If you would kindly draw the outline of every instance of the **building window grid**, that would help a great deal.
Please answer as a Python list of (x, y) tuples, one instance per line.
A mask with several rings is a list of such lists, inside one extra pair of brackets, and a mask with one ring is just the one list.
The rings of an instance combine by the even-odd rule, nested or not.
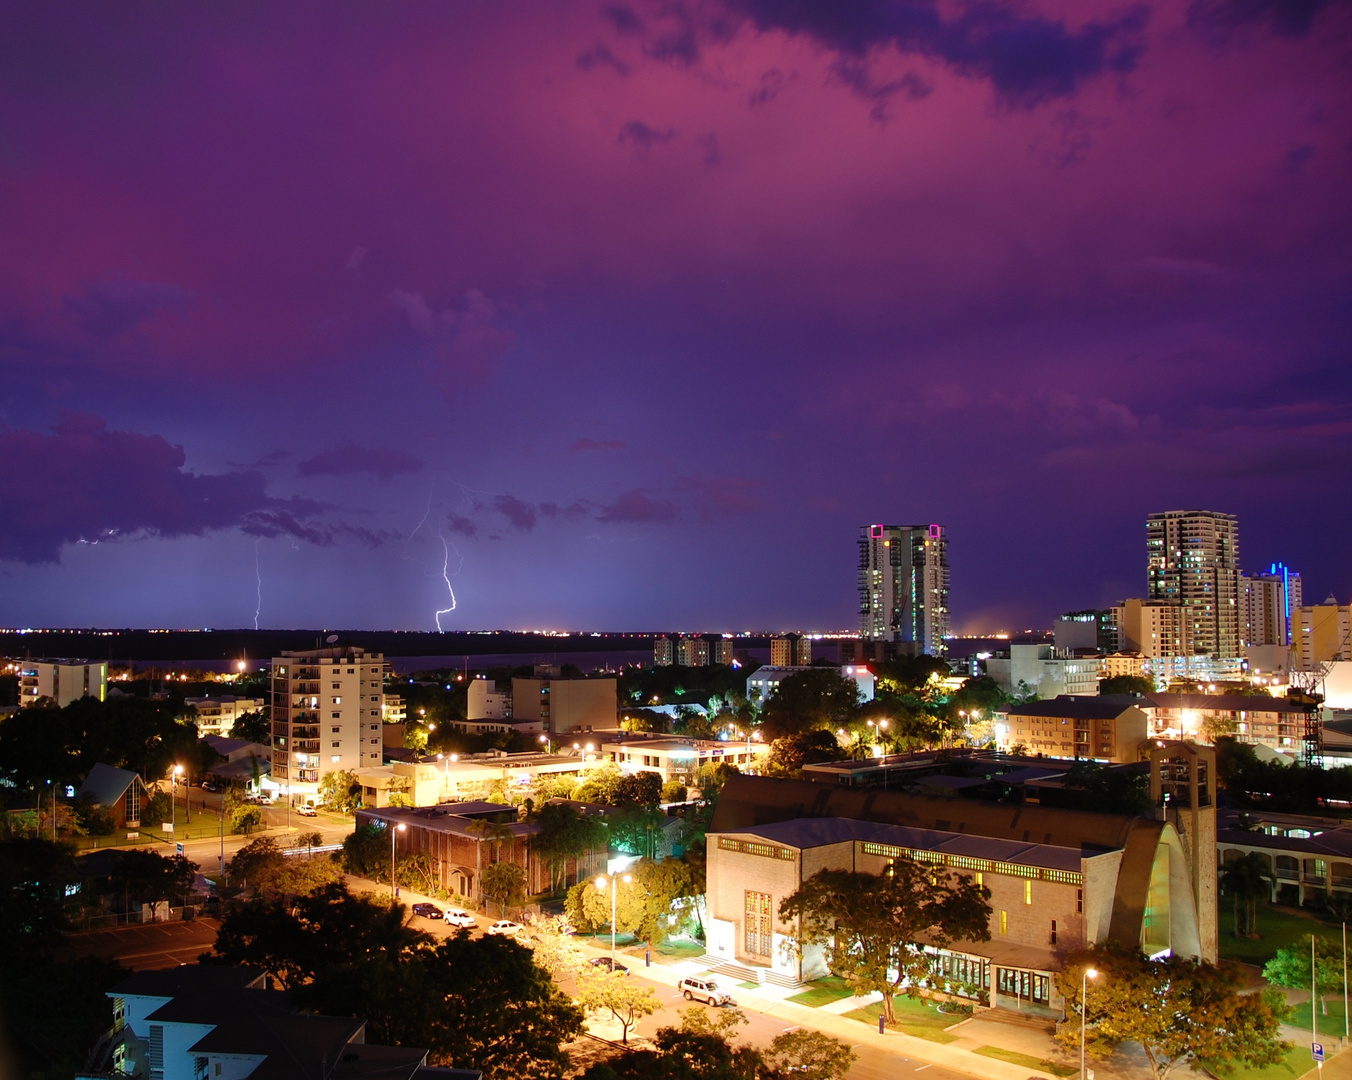
[(1079, 872), (1014, 864), (966, 856), (942, 853), (875, 843), (866, 841), (862, 847), (866, 854), (877, 855), (892, 859), (906, 857), (915, 861), (986, 873), (996, 873), (1078, 886), (1083, 884), (1083, 875)]
[(753, 842), (740, 841), (719, 837), (719, 849), (739, 852), (758, 856), (782, 859), (788, 861), (797, 861), (797, 852), (791, 849)]

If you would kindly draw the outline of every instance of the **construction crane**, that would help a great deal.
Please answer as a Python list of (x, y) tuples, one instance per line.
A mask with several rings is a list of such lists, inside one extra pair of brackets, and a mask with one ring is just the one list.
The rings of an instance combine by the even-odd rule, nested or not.
[(1314, 702), (1316, 706), (1306, 712), (1301, 759), (1302, 765), (1322, 768), (1322, 724), (1319, 707), (1325, 699), (1325, 686), (1327, 677), (1336, 662), (1347, 653), (1352, 634), (1352, 624), (1326, 662), (1316, 662), (1311, 669), (1291, 669), (1290, 674), (1290, 687)]

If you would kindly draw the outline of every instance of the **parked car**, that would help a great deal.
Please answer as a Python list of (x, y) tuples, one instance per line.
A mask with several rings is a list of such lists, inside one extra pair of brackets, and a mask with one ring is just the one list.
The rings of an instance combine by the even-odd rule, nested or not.
[(420, 902), (412, 905), (412, 911), (414, 914), (425, 918), (439, 920), (443, 918), (443, 911), (433, 903)]
[(490, 935), (510, 936), (515, 937), (522, 933), (525, 929), (522, 924), (509, 920), (497, 920), (489, 926), (486, 933)]
[(306, 803), (296, 805), (295, 810), (298, 815), (304, 817), (313, 817), (317, 816), (317, 811), (313, 805)]
[(621, 963), (613, 960), (609, 956), (595, 958), (589, 961), (590, 965), (597, 968), (626, 975), (629, 975), (629, 968)]
[(720, 989), (716, 981), (711, 978), (697, 977), (690, 977), (681, 980), (677, 987), (687, 1000), (699, 1000), (708, 1005), (719, 1006), (732, 1003), (731, 995)]
[(445, 911), (444, 918), (447, 925), (470, 929), (474, 929), (477, 923), (474, 917), (466, 911), (456, 908), (450, 908)]

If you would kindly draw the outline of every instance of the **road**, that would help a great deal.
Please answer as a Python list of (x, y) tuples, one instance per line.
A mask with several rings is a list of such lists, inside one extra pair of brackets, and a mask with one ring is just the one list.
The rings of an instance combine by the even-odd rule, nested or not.
[[(353, 818), (320, 810), (315, 817), (303, 817), (284, 806), (261, 806), (266, 834), (283, 847), (290, 846), (295, 836), (305, 833), (319, 832), (324, 845), (339, 843), (354, 831)], [(222, 854), (226, 861), (252, 838), (227, 833), (223, 836), (208, 837), (184, 841), (184, 854), (199, 865), (205, 874), (219, 871)], [(214, 813), (220, 805), (221, 796), (194, 788), (191, 796), (194, 809), (205, 804)]]
[[(954, 1072), (918, 1059), (912, 1059), (862, 1042), (854, 1046), (859, 1059), (849, 1073), (852, 1080), (887, 1080), (915, 1075), (925, 1080), (972, 1080), (968, 1074)], [(651, 1039), (660, 1027), (679, 1026), (681, 1019), (680, 1010), (688, 1007), (707, 1009), (704, 1005), (687, 1002), (680, 991), (670, 984), (648, 976), (641, 958), (625, 955), (620, 960), (630, 968), (630, 979), (651, 987), (662, 1006), (655, 1014), (642, 1020), (630, 1036)], [(773, 1013), (774, 1006), (750, 995), (744, 995), (737, 1005), (749, 1022), (740, 1028), (738, 1038), (753, 1045), (765, 1047), (778, 1035), (795, 1027)], [(412, 925), (442, 938), (458, 931), (439, 921), (411, 916)], [(492, 919), (476, 915), (477, 930), (473, 934), (481, 934)], [(372, 883), (349, 879), (354, 888), (365, 886), (364, 891), (380, 891)], [(608, 955), (608, 951), (585, 946), (582, 951), (590, 957)], [(567, 993), (574, 989), (568, 980), (560, 985)]]

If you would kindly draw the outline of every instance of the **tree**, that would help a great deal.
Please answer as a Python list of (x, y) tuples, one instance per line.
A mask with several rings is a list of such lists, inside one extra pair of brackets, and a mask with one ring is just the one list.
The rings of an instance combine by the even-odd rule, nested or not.
[(1234, 933), (1236, 937), (1247, 937), (1256, 931), (1257, 904), (1259, 899), (1270, 897), (1274, 878), (1266, 856), (1259, 852), (1250, 852), (1226, 863), (1222, 870), (1220, 882), (1222, 892), (1232, 897), (1234, 916)]
[(1144, 676), (1134, 675), (1121, 675), (1099, 680), (1098, 695), (1125, 695), (1142, 696), (1154, 693), (1155, 689), (1154, 681)]
[(663, 783), (661, 791), (661, 800), (665, 803), (677, 803), (687, 800), (688, 792), (687, 786), (678, 780), (673, 779)]
[(679, 1028), (667, 1027), (660, 1029), (654, 1040), (655, 1050), (631, 1050), (603, 1063), (593, 1066), (583, 1074), (583, 1080), (762, 1080), (769, 1080), (777, 1074), (769, 1072), (760, 1053), (752, 1047), (731, 1045), (730, 1040), (737, 1026), (745, 1022), (744, 1016), (736, 1009), (720, 1010), (715, 1021), (710, 1021), (703, 1009), (682, 1010), (682, 1023)]
[(557, 1076), (566, 1060), (559, 1045), (581, 1031), (581, 1013), (554, 986), (549, 974), (536, 964), (529, 949), (502, 937), (469, 938), (465, 933), (438, 941), (405, 924), (406, 908), (350, 893), (341, 882), (297, 899), (291, 908), (279, 901), (256, 898), (226, 912), (213, 953), (201, 958), (203, 962), (257, 966), (293, 992), (299, 1006), (322, 1014), (366, 1017), (369, 1042), (431, 1048), (431, 1063), (481, 1069), (492, 1078), (542, 1078)]
[(679, 860), (667, 859), (660, 862), (643, 861), (631, 872), (633, 892), (637, 901), (638, 915), (632, 927), (634, 934), (651, 948), (666, 940), (674, 921), (673, 911), (678, 900), (693, 896), (694, 888), (690, 867)]
[(198, 866), (182, 855), (162, 856), (150, 849), (128, 849), (121, 853), (112, 876), (114, 886), (129, 903), (150, 905), (153, 919), (159, 903), (176, 897), (184, 898), (191, 892)]
[(798, 776), (805, 764), (841, 760), (843, 751), (835, 734), (828, 730), (816, 729), (783, 736), (771, 741), (767, 757), (766, 768), (771, 775), (788, 776)]
[(579, 970), (576, 977), (578, 1003), (587, 1013), (607, 1010), (622, 1029), (622, 1043), (627, 1044), (628, 1031), (643, 1017), (654, 1013), (660, 1006), (652, 988), (631, 978), (624, 972), (606, 970), (588, 965)]
[(612, 805), (624, 809), (640, 808), (647, 809), (655, 808), (661, 800), (662, 782), (660, 773), (645, 770), (623, 776), (615, 786)]
[(485, 897), (500, 902), (503, 918), (508, 906), (521, 903), (525, 898), (527, 881), (524, 869), (515, 863), (492, 862), (483, 868), (480, 877), (481, 889)]
[(327, 808), (342, 813), (351, 813), (360, 800), (361, 785), (355, 774), (349, 770), (334, 770), (324, 774), (320, 780), (317, 793), (321, 804)]
[(1279, 949), (1274, 957), (1264, 965), (1263, 974), (1269, 983), (1290, 989), (1307, 990), (1311, 989), (1311, 939), (1315, 942), (1315, 959), (1317, 974), (1317, 991), (1322, 1015), (1327, 1015), (1327, 995), (1342, 988), (1342, 954), (1340, 945), (1322, 936), (1306, 935), (1297, 944)]
[[(271, 838), (262, 837), (251, 841), (237, 852), (227, 865), (230, 881), (251, 886), (255, 895), (281, 896), (307, 894), (321, 886), (337, 880), (340, 874), (338, 864), (330, 859), (313, 860), (288, 857)], [(302, 841), (321, 842), (317, 833), (298, 838)]]
[(348, 872), (358, 876), (376, 880), (388, 880), (390, 843), (387, 831), (381, 827), (368, 823), (357, 828), (343, 842), (343, 861)]
[(534, 919), (528, 928), (531, 949), (535, 962), (549, 972), (556, 982), (572, 978), (585, 966), (586, 959), (573, 934), (565, 932), (565, 920), (559, 917), (543, 916)]
[(826, 945), (831, 971), (847, 980), (856, 996), (874, 992), (881, 993), (884, 1016), (889, 1023), (895, 1020), (893, 997), (902, 990), (914, 998), (930, 970), (931, 958), (920, 946), (921, 937), (934, 948), (944, 948), (952, 940), (989, 941), (989, 890), (974, 883), (970, 876), (925, 865), (904, 857), (895, 859), (881, 875), (823, 869), (778, 906), (781, 921), (799, 920), (799, 947), (807, 943)]
[(255, 828), (259, 827), (263, 821), (262, 811), (258, 807), (251, 805), (242, 805), (235, 809), (231, 817), (231, 828), (233, 833), (249, 836)]
[(510, 824), (482, 818), (470, 822), (466, 829), (480, 838), (481, 842), (490, 843), (491, 861), (496, 862), (500, 859), (504, 843), (510, 852), (515, 841), (516, 835)]
[(263, 712), (247, 712), (238, 716), (231, 727), (230, 737), (267, 746), (271, 745), (271, 728), (270, 723)]
[(835, 729), (847, 718), (858, 703), (858, 689), (855, 681), (841, 676), (833, 669), (824, 668), (805, 671), (785, 678), (762, 710), (762, 728), (766, 737), (771, 739), (817, 728)]
[(1065, 774), (1063, 791), (1077, 794), (1067, 801), (1071, 807), (1136, 816), (1148, 815), (1150, 809), (1148, 774), (1143, 772), (1132, 774), (1092, 760), (1075, 762)]
[(765, 1062), (775, 1075), (791, 1075), (802, 1080), (843, 1080), (858, 1057), (853, 1049), (835, 1038), (818, 1031), (806, 1028), (797, 1028), (777, 1035), (764, 1055)]
[(1236, 965), (1216, 966), (1175, 956), (1159, 960), (1148, 960), (1137, 948), (1113, 942), (1068, 954), (1064, 968), (1055, 975), (1056, 986), (1066, 1000), (1069, 1018), (1058, 1026), (1056, 1038), (1067, 1047), (1079, 1046), (1082, 974), (1088, 966), (1100, 972), (1088, 996), (1086, 1042), (1094, 1056), (1105, 1056), (1122, 1042), (1137, 1042), (1144, 1050), (1156, 1080), (1162, 1080), (1176, 1065), (1205, 1063), (1209, 1071), (1227, 1070), (1237, 1063), (1260, 1067), (1281, 1061), (1286, 1049), (1278, 1029), (1287, 1010), (1280, 992), (1240, 993), (1244, 980)]
[(531, 851), (549, 867), (551, 892), (562, 888), (566, 864), (569, 859), (579, 859), (587, 853), (604, 847), (607, 842), (607, 827), (603, 818), (594, 814), (582, 814), (576, 808), (565, 803), (546, 803), (533, 815), (537, 831), (528, 841)]

